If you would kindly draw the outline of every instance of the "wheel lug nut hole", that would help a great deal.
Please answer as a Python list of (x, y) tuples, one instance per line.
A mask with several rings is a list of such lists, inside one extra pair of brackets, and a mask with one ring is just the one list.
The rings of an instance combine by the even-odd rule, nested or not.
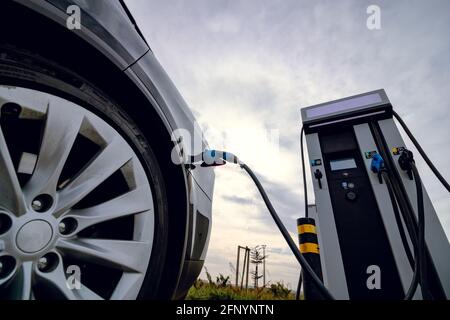
[(53, 204), (53, 198), (49, 195), (45, 194), (37, 196), (37, 197), (33, 200), (31, 205), (32, 205), (33, 210), (40, 213), (48, 211), (52, 206)]
[(37, 263), (37, 266), (40, 271), (46, 273), (50, 272), (54, 270), (55, 270), (58, 265), (59, 261), (59, 258), (57, 254), (53, 253), (49, 253), (39, 259)]
[(73, 218), (64, 218), (59, 224), (59, 230), (60, 234), (64, 235), (68, 235), (73, 233), (77, 229), (78, 225), (77, 221)]
[(16, 261), (13, 257), (9, 256), (3, 256), (1, 257), (0, 258), (0, 279), (4, 279), (5, 278), (12, 272), (13, 272), (16, 266)]
[(8, 231), (9, 231), (12, 225), (12, 221), (10, 217), (8, 215), (1, 213), (0, 216), (0, 236)]
[(10, 103), (5, 103), (1, 108), (1, 114), (5, 116), (11, 116), (18, 117), (20, 114), (22, 110), (22, 107), (19, 105), (18, 104), (9, 102)]

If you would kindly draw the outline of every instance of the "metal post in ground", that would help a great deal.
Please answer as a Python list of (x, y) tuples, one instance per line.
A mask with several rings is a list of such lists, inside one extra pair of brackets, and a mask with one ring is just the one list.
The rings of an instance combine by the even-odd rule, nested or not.
[[(247, 253), (245, 249), (244, 257), (243, 269), (242, 270), (241, 282), (240, 286), (241, 290), (243, 289), (244, 277), (245, 272), (246, 268), (246, 264), (248, 264), (247, 256), (246, 252)], [(244, 249), (246, 248), (242, 248)]]
[(263, 287), (267, 286), (266, 285), (266, 255), (265, 253), (266, 245), (261, 246), (263, 247), (263, 258), (264, 256), (263, 263)]
[(246, 247), (245, 250), (247, 258), (247, 262), (246, 277), (246, 290), (248, 290), (249, 273), (250, 256), (250, 248)]
[(238, 246), (237, 252), (237, 256), (236, 271), (235, 286), (238, 287), (239, 270), (240, 251), (241, 247), (242, 246)]

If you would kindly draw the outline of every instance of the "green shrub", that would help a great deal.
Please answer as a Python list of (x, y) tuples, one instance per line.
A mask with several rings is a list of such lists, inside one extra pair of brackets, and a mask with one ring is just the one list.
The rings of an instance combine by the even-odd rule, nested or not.
[(208, 281), (200, 280), (195, 281), (194, 285), (190, 289), (187, 296), (187, 300), (292, 300), (296, 297), (282, 282), (278, 282), (275, 284), (271, 284), (269, 288), (249, 288), (248, 290), (230, 285), (230, 276), (225, 277), (221, 274), (216, 278), (216, 282), (212, 282), (212, 278), (207, 272)]

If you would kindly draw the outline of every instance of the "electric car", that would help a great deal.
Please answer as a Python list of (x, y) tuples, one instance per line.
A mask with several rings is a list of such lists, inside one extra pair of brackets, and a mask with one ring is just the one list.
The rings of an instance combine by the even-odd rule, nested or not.
[(187, 152), (193, 152), (191, 141), (200, 140), (199, 153), (207, 148), (192, 113), (155, 57), (123, 1), (115, 0), (2, 0), (0, 7), (0, 299), (182, 299), (203, 268), (211, 227), (211, 202), (215, 175), (210, 168), (179, 163), (173, 160)]

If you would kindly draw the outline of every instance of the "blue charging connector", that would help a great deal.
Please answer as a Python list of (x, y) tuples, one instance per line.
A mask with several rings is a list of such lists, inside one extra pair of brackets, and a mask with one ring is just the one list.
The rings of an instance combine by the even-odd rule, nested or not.
[(382, 171), (386, 169), (385, 168), (384, 159), (378, 153), (374, 155), (373, 154), (371, 165), (371, 171), (377, 174), (380, 184), (382, 184)]
[(371, 168), (372, 172), (377, 173), (379, 173), (385, 167), (384, 163), (384, 159), (378, 154), (374, 154), (372, 159), (371, 166)]

